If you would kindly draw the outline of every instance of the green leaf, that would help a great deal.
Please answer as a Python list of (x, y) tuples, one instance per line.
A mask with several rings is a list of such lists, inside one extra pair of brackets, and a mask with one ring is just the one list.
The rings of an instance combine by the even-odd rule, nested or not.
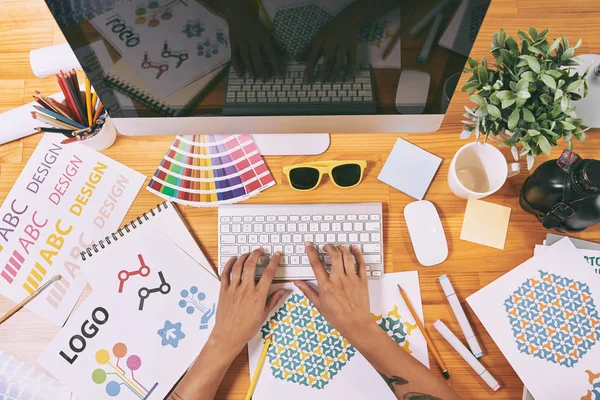
[(575, 93), (579, 93), (579, 89), (584, 85), (585, 81), (586, 80), (581, 79), (576, 81), (575, 81), (570, 84), (566, 87), (566, 91), (568, 92)]
[(526, 61), (527, 64), (531, 70), (538, 74), (540, 73), (540, 65), (537, 58), (533, 56), (527, 55), (521, 55), (520, 58)]
[(553, 78), (558, 79), (562, 77), (563, 76), (563, 72), (559, 70), (556, 70), (550, 69), (544, 72), (546, 73), (544, 74), (552, 76)]
[(529, 135), (529, 136), (533, 137), (541, 135), (542, 134), (538, 131), (533, 129), (528, 129), (527, 131)]
[(516, 106), (519, 107), (523, 107), (524, 105), (527, 101), (527, 99), (523, 98), (521, 98), (517, 97), (516, 102)]
[(534, 53), (540, 54), (543, 53), (541, 50), (536, 47), (532, 45), (528, 47), (528, 50)]
[(582, 43), (582, 39), (579, 39), (576, 44), (575, 44), (573, 48), (574, 50), (578, 49), (581, 45)]
[(502, 101), (501, 105), (502, 109), (505, 109), (509, 107), (515, 103), (517, 99), (516, 100), (516, 97), (510, 99), (504, 100)]
[(572, 131), (576, 129), (577, 127), (571, 123), (566, 121), (559, 121), (559, 122), (563, 127), (566, 130)]
[(510, 130), (514, 129), (517, 125), (519, 121), (519, 117), (520, 111), (517, 107), (510, 115), (508, 121), (508, 129)]
[(562, 60), (564, 61), (569, 59), (573, 57), (574, 53), (574, 48), (569, 48), (562, 54), (561, 59)]
[(523, 119), (527, 122), (533, 123), (536, 122), (535, 118), (533, 114), (529, 109), (525, 108), (523, 108)]
[(538, 39), (539, 35), (537, 31), (534, 27), (530, 27), (529, 29), (529, 33), (534, 40), (534, 41)]
[(487, 110), (489, 114), (490, 115), (496, 118), (501, 118), (501, 111), (495, 105), (489, 104), (487, 106)]
[(560, 99), (561, 99), (564, 94), (565, 93), (561, 90), (563, 89), (556, 89), (556, 91), (554, 97), (554, 102), (556, 102)]
[(479, 65), (477, 60), (473, 58), (469, 57), (467, 61), (471, 69), (473, 69), (477, 67)]
[(510, 50), (514, 55), (518, 55), (519, 53), (519, 48), (517, 43), (512, 36), (508, 36), (508, 37), (506, 40), (506, 44)]
[(525, 42), (528, 44), (532, 44), (533, 43), (531, 39), (528, 37), (526, 33), (520, 30), (518, 32), (519, 39), (520, 38)]
[(537, 138), (537, 142), (541, 150), (547, 155), (551, 153), (551, 148), (550, 144), (548, 140), (545, 136), (541, 135)]
[(542, 131), (554, 138), (558, 138), (559, 135), (548, 129), (542, 128), (541, 127), (541, 131)]
[(563, 35), (562, 37), (561, 35), (562, 42), (565, 49), (567, 49), (569, 46), (569, 42), (567, 38)]
[(470, 97), (471, 101), (479, 105), (481, 105), (485, 104), (485, 102), (484, 98), (478, 95), (474, 94), (472, 95), (470, 95)]
[(516, 89), (517, 87), (517, 92), (521, 91), (525, 91), (527, 90), (529, 86), (529, 82), (525, 79), (521, 79), (517, 84)]
[(497, 40), (499, 47), (504, 47), (504, 45), (506, 38), (506, 34), (504, 30), (502, 29), (501, 28), (499, 32), (497, 32)]
[(529, 82), (534, 82), (536, 81), (536, 77), (532, 71), (526, 71), (528, 72), (524, 72), (521, 76), (521, 78)]
[(531, 97), (531, 95), (528, 91), (524, 90), (520, 91), (516, 94), (517, 98), (523, 99), (527, 99)]
[(542, 74), (544, 75), (540, 75), (540, 79), (543, 81), (546, 86), (552, 89), (556, 89), (556, 81), (550, 76), (546, 74)]
[(511, 99), (516, 97), (514, 93), (512, 91), (508, 90), (503, 90), (496, 93), (497, 98), (501, 100), (506, 100)]
[(547, 53), (550, 54), (558, 48), (560, 44), (560, 39), (556, 39), (553, 43), (549, 48)]
[(552, 97), (551, 97), (547, 94), (543, 94), (540, 96), (540, 100), (544, 105), (548, 105), (552, 103), (553, 101)]

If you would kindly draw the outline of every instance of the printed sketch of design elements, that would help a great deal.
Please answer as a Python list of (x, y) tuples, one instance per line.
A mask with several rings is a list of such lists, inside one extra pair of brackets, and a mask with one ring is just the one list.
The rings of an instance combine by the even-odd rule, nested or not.
[(387, 313), (387, 316), (371, 314), (371, 315), (376, 322), (393, 340), (410, 353), (413, 353), (410, 349), (407, 337), (413, 329), (417, 328), (417, 324), (411, 324), (407, 322), (402, 322), (397, 305), (394, 305), (393, 310)]
[(600, 400), (600, 373), (593, 374), (590, 370), (584, 371), (588, 374), (588, 381), (592, 387), (588, 390), (586, 395), (580, 398), (582, 400)]
[(368, 42), (380, 49), (385, 40), (390, 38), (393, 35), (385, 29), (388, 23), (387, 21), (381, 21), (367, 24), (360, 27), (358, 35), (360, 40), (364, 42)]
[(324, 320), (324, 319), (308, 299), (300, 294), (293, 294), (261, 329), (263, 340), (271, 333), (273, 342), (268, 351), (268, 358), (273, 376), (278, 379), (317, 389), (323, 389), (340, 371), (356, 353), (355, 348)]
[(206, 295), (204, 292), (200, 292), (197, 286), (191, 286), (189, 290), (182, 290), (180, 293), (182, 299), (178, 303), (179, 307), (185, 309), (187, 314), (193, 315), (196, 310), (201, 314), (200, 323), (200, 330), (208, 329), (210, 320), (212, 319), (216, 311), (216, 304), (213, 302), (211, 307), (210, 302), (204, 305), (204, 300), (206, 300)]
[(280, 48), (283, 52), (295, 57), (299, 55), (322, 28), (325, 27), (332, 17), (327, 11), (315, 4), (305, 4), (301, 5), (280, 8), (275, 13), (273, 19), (273, 24), (274, 36)]
[(503, 302), (509, 319), (517, 346), (520, 352), (567, 367), (573, 367), (594, 345), (600, 338), (600, 316), (587, 284), (540, 270), (540, 279), (529, 278)]
[(111, 362), (111, 355), (107, 350), (103, 349), (98, 350), (95, 355), (95, 359), (98, 364), (104, 366), (93, 371), (92, 376), (92, 380), (97, 384), (103, 384), (108, 379), (112, 379), (106, 384), (105, 389), (108, 396), (113, 397), (117, 397), (121, 392), (122, 386), (132, 392), (140, 399), (145, 400), (149, 398), (158, 385), (158, 381), (148, 388), (144, 387), (136, 378), (134, 373), (142, 367), (142, 359), (137, 355), (133, 354), (128, 356), (125, 362), (125, 366), (118, 365), (128, 353), (128, 348), (124, 343), (118, 342), (112, 347), (112, 355), (116, 358), (116, 362)]

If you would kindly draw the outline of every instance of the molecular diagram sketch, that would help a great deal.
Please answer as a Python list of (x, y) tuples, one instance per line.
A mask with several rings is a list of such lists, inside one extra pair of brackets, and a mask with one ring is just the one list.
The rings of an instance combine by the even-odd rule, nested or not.
[(118, 293), (122, 293), (124, 286), (125, 282), (132, 276), (136, 275), (140, 275), (142, 277), (146, 277), (151, 273), (149, 266), (146, 265), (143, 258), (141, 254), (138, 254), (138, 259), (140, 263), (139, 269), (130, 271), (125, 270), (121, 270), (118, 274), (118, 278), (120, 282), (119, 285)]
[(143, 60), (141, 66), (144, 69), (148, 69), (153, 68), (158, 70), (158, 72), (155, 78), (159, 80), (163, 73), (169, 70), (169, 66), (168, 63), (159, 63), (153, 62), (150, 60), (147, 52), (145, 52)]
[(176, 66), (174, 67), (178, 68), (189, 58), (188, 51), (184, 49), (185, 50), (177, 51), (173, 51), (168, 45), (167, 41), (165, 40), (162, 52), (161, 51), (161, 56), (164, 58), (175, 58), (178, 60)]
[(123, 386), (135, 394), (139, 399), (144, 400), (149, 398), (158, 385), (157, 381), (148, 389), (135, 378), (135, 372), (141, 368), (142, 364), (141, 358), (137, 355), (132, 354), (127, 357), (125, 363), (129, 373), (119, 365), (122, 359), (127, 356), (128, 350), (126, 345), (120, 341), (112, 347), (112, 354), (116, 359), (116, 363), (111, 362), (111, 355), (108, 350), (102, 349), (98, 350), (95, 355), (96, 362), (103, 367), (95, 369), (92, 373), (92, 380), (97, 384), (104, 384), (108, 379), (113, 379), (106, 383), (105, 389), (108, 396), (115, 397), (119, 395)]
[(600, 338), (600, 316), (587, 284), (565, 277), (539, 270), (540, 278), (533, 277), (526, 280), (503, 302), (518, 350), (522, 353), (569, 368), (574, 366), (596, 343)]
[(144, 303), (146, 299), (148, 299), (151, 294), (159, 292), (164, 295), (168, 294), (171, 289), (171, 285), (167, 283), (165, 279), (162, 271), (159, 271), (158, 274), (161, 283), (158, 287), (152, 288), (143, 287), (139, 289), (138, 294), (140, 299), (139, 306), (139, 310), (142, 311), (144, 307)]
[(202, 23), (197, 20), (193, 21), (194, 20), (188, 20), (186, 24), (183, 28), (182, 33), (186, 34), (187, 38), (200, 37), (201, 37), (203, 32), (205, 31), (205, 27)]
[(161, 20), (167, 21), (173, 18), (173, 9), (179, 5), (187, 6), (186, 2), (182, 0), (170, 0), (166, 2), (166, 4), (161, 5), (161, 1), (157, 0), (148, 0), (146, 6), (142, 1), (136, 8), (135, 12), (136, 16), (135, 21), (136, 25), (142, 25), (147, 23), (147, 26), (152, 28), (159, 26)]
[(181, 308), (186, 310), (187, 314), (192, 315), (198, 310), (202, 314), (200, 324), (200, 330), (208, 329), (208, 324), (214, 315), (216, 306), (214, 301), (210, 307), (205, 306), (202, 302), (206, 299), (206, 294), (203, 292), (199, 292), (198, 286), (191, 286), (189, 290), (182, 290), (180, 294), (182, 298), (178, 304)]

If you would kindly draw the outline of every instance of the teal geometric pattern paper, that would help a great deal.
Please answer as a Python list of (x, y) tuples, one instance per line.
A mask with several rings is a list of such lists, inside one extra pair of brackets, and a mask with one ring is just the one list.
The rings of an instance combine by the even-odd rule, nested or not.
[(323, 389), (344, 367), (356, 353), (354, 347), (327, 323), (311, 302), (305, 296), (296, 293), (292, 295), (264, 325), (261, 329), (261, 333), (263, 340), (272, 333), (272, 342), (267, 354), (271, 372), (275, 378), (305, 386), (317, 389)]
[(330, 21), (332, 17), (327, 11), (315, 4), (300, 5), (287, 7), (277, 10), (273, 18), (273, 26), (274, 36), (281, 51), (294, 57), (296, 57), (304, 50), (323, 27)]

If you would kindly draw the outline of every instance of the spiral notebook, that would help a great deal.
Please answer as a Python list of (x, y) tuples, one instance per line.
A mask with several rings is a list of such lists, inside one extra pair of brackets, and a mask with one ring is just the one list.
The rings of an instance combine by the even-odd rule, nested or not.
[(39, 363), (62, 383), (84, 399), (118, 399), (123, 400), (164, 399), (204, 346), (214, 326), (220, 281), (197, 262), (192, 255), (201, 253), (189, 234), (184, 238), (182, 227), (172, 204), (165, 203), (135, 219), (123, 228), (99, 241), (97, 245), (85, 250), (83, 268), (94, 291), (74, 313), (65, 326), (40, 356)]
[(160, 97), (135, 71), (130, 68), (124, 60), (121, 60), (116, 63), (105, 76), (104, 81), (107, 85), (115, 89), (128, 96), (160, 114), (166, 116), (182, 116), (206, 94), (224, 71), (227, 66), (222, 66), (215, 69), (172, 94), (166, 97)]

